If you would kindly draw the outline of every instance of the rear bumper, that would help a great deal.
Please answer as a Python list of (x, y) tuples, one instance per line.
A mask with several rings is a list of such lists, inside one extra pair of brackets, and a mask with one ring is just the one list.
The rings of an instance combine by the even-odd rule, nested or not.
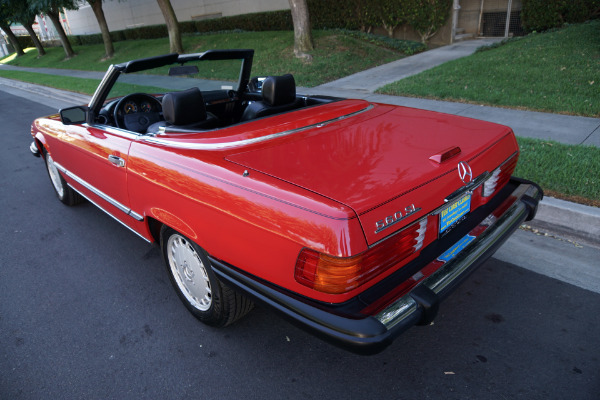
[[(542, 190), (534, 183), (513, 178), (511, 182), (512, 191), (494, 210), (505, 210), (500, 214), (494, 216), (492, 224), (487, 217), (474, 228), (470, 228), (467, 234), (475, 231), (480, 232), (455, 256), (444, 264), (405, 295), (394, 300), (383, 309), (371, 316), (347, 311), (348, 307), (318, 303), (294, 294), (247, 275), (241, 271), (218, 260), (211, 259), (214, 268), (220, 279), (262, 303), (270, 306), (301, 327), (336, 345), (360, 354), (374, 354), (384, 349), (399, 335), (413, 325), (429, 323), (435, 317), (440, 301), (450, 293), (473, 271), (493, 254), (524, 221), (533, 219), (537, 210), (537, 206), (543, 195)], [(361, 303), (364, 310), (370, 305), (361, 298), (350, 303)], [(419, 270), (427, 266), (431, 260), (418, 266)]]

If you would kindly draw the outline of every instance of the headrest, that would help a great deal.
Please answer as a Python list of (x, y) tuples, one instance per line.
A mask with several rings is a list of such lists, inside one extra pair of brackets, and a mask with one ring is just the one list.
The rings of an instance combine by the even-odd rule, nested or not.
[(202, 121), (207, 118), (206, 109), (203, 97), (197, 86), (183, 91), (166, 93), (163, 97), (162, 102), (163, 115), (166, 121), (172, 125), (187, 125)]
[(264, 81), (262, 87), (262, 92), (263, 100), (272, 106), (277, 106), (291, 103), (296, 100), (296, 86), (294, 76), (290, 74), (279, 76), (268, 76)]

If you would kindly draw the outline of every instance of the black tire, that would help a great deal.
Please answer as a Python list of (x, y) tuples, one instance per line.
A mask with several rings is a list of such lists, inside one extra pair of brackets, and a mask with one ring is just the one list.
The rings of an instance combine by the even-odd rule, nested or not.
[(54, 190), (59, 200), (66, 205), (71, 206), (78, 204), (84, 201), (84, 198), (77, 192), (69, 186), (56, 166), (51, 156), (44, 150), (44, 158), (47, 172)]
[(164, 226), (161, 230), (161, 248), (166, 267), (173, 285), (180, 299), (194, 316), (207, 325), (218, 327), (224, 327), (231, 324), (245, 315), (254, 308), (254, 304), (251, 300), (220, 282), (212, 270), (210, 262), (204, 250), (191, 240), (170, 228)]

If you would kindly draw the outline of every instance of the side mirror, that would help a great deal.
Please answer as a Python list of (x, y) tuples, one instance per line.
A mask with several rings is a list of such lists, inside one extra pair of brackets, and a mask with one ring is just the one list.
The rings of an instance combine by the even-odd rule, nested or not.
[(86, 122), (88, 117), (89, 109), (87, 106), (74, 106), (76, 107), (71, 107), (63, 109), (59, 111), (62, 123), (65, 125), (78, 124), (82, 124)]

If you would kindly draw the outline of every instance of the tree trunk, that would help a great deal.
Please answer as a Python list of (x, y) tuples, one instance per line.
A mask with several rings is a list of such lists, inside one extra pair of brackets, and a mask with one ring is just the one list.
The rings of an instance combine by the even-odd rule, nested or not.
[(294, 26), (294, 54), (299, 58), (305, 58), (309, 60), (313, 57), (306, 53), (314, 49), (310, 26), (309, 12), (306, 0), (289, 0), (290, 7)]
[(38, 57), (44, 56), (46, 53), (40, 41), (32, 27), (33, 23), (29, 23), (29, 21), (26, 22), (22, 24), (27, 31), (31, 38), (38, 52)]
[(386, 31), (388, 35), (388, 37), (393, 39), (394, 37), (394, 32), (396, 28), (396, 25), (388, 25), (385, 23), (383, 23), (384, 28)]
[(112, 58), (114, 55), (114, 49), (108, 26), (105, 17), (102, 6), (102, 0), (87, 0), (91, 7), (94, 13), (99, 25), (101, 31), (104, 44), (105, 48), (105, 58)]
[(0, 29), (2, 29), (5, 33), (9, 41), (17, 55), (17, 56), (21, 56), (25, 54), (18, 40), (10, 28), (10, 26), (6, 24), (0, 24)]
[(68, 39), (61, 23), (59, 14), (58, 10), (53, 8), (47, 12), (47, 13), (59, 35), (60, 40), (66, 55), (66, 59), (72, 58), (75, 54)]
[(156, 0), (160, 8), (165, 20), (169, 35), (170, 52), (175, 53), (184, 54), (183, 48), (179, 26), (179, 24), (172, 6), (170, 0)]

